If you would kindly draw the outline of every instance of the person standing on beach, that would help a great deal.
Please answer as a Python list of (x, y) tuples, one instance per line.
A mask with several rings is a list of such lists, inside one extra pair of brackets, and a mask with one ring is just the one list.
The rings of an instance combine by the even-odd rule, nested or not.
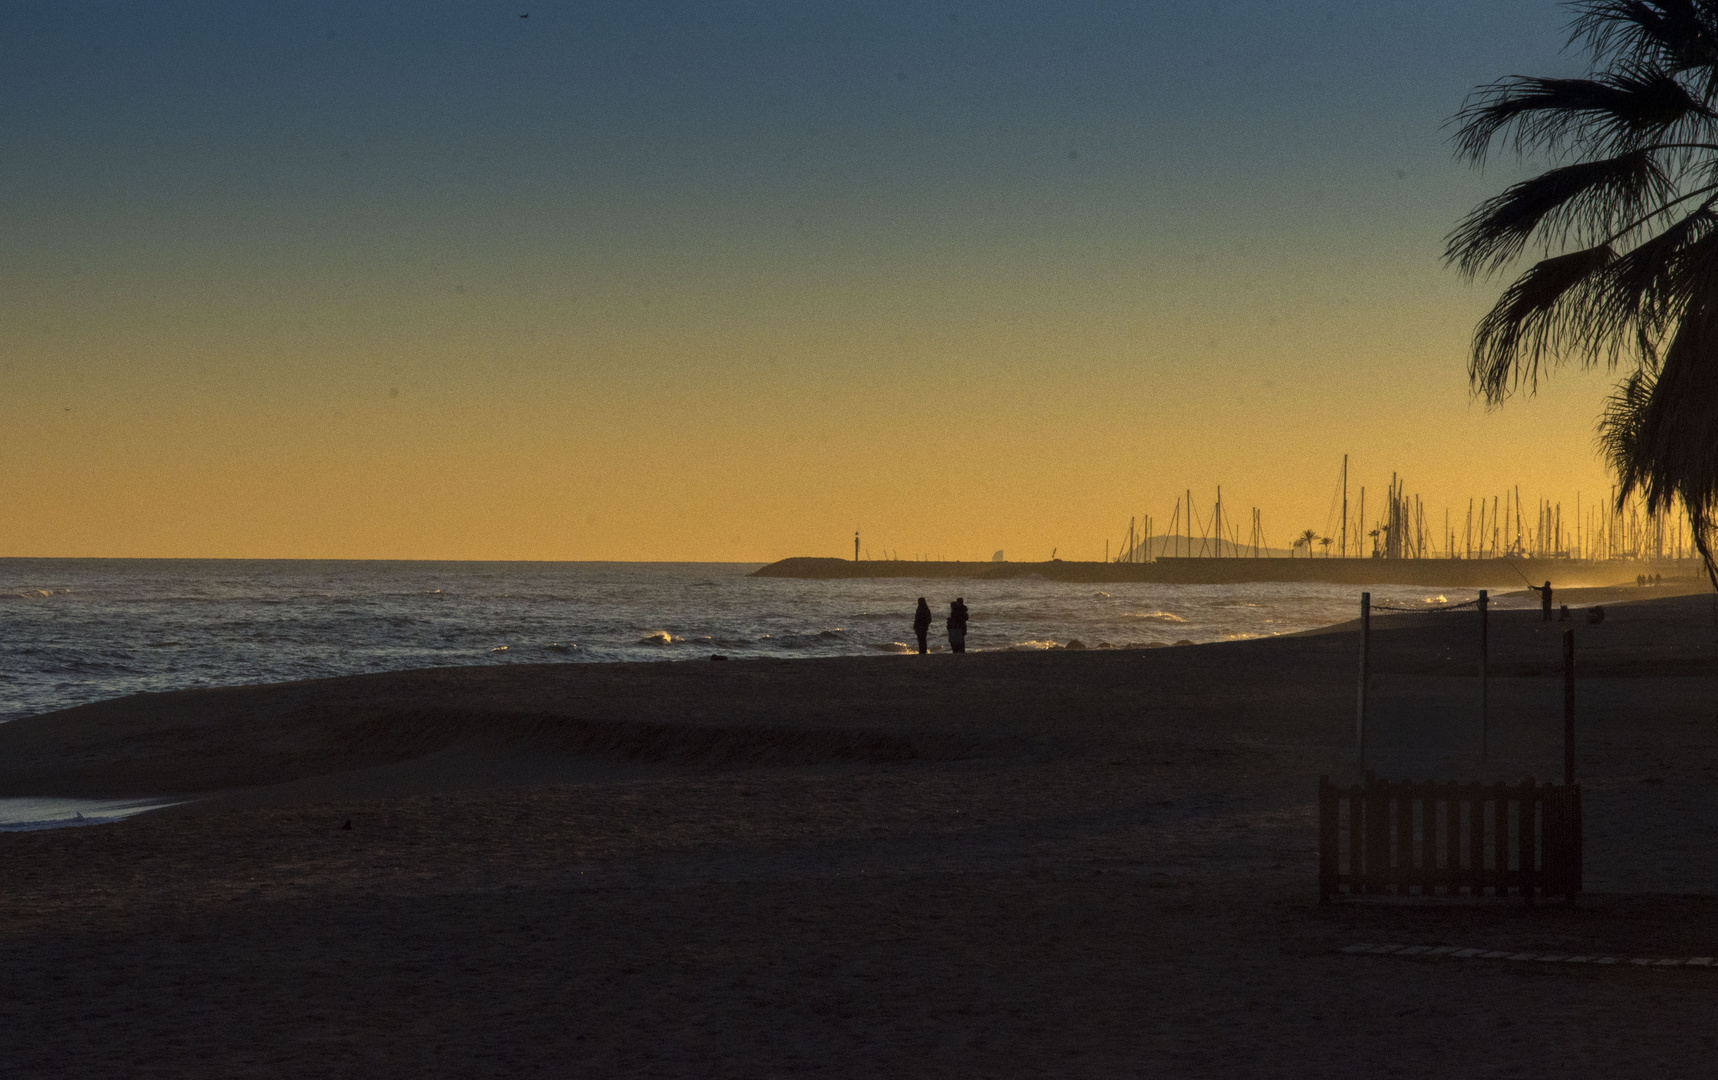
[(924, 655), (928, 652), (927, 638), (932, 619), (932, 614), (925, 598), (920, 596), (913, 622), (913, 628), (917, 638), (919, 655)]
[(968, 611), (963, 598), (957, 598), (951, 605), (946, 625), (952, 653), (964, 653)]
[(1529, 585), (1528, 588), (1533, 591), (1539, 592), (1542, 604), (1542, 619), (1547, 622), (1552, 621), (1552, 587), (1551, 582), (1547, 580), (1542, 586)]

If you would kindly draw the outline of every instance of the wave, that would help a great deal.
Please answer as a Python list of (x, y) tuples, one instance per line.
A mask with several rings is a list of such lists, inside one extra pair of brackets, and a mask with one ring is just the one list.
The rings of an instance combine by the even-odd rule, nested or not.
[(111, 800), (63, 799), (36, 797), (0, 798), (0, 832), (21, 832), (73, 826), (93, 825), (116, 821), (145, 811), (177, 804), (158, 800)]
[[(231, 563), (22, 563), (1, 559), (0, 622), (10, 633), (0, 635), (0, 720), (126, 694), (235, 683), (329, 677), (363, 672), (482, 663), (487, 639), (510, 649), (489, 655), (496, 664), (704, 660), (709, 656), (903, 656), (913, 653), (911, 602), (920, 587), (937, 594), (963, 588), (976, 614), (969, 651), (1048, 651), (1080, 639), (1096, 649), (1106, 640), (1121, 648), (1163, 647), (1198, 634), (1199, 643), (1232, 635), (1292, 631), (1352, 618), (1353, 596), (1348, 587), (1293, 584), (1103, 589), (1105, 582), (931, 581), (912, 587), (908, 580), (805, 582), (725, 576), (703, 565), (687, 572), (607, 567), (572, 569), (560, 564), (446, 565)], [(1373, 600), (1417, 608), (1434, 606), (1439, 592), (1450, 601), (1471, 600), (1471, 589), (1382, 588)], [(947, 655), (942, 623), (948, 595), (934, 605), (933, 648)], [(651, 623), (666, 617), (689, 629), (683, 635)], [(70, 582), (70, 597), (57, 585), (33, 585), (30, 580)], [(721, 588), (691, 588), (714, 579)]]

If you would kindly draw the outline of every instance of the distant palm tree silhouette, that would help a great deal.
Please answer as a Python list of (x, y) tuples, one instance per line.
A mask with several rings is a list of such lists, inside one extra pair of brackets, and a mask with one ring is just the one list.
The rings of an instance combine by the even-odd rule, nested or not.
[(1329, 549), (1334, 542), (1331, 537), (1326, 536), (1319, 539), (1319, 543), (1324, 549), (1324, 557), (1329, 558)]
[(1318, 538), (1315, 530), (1307, 529), (1294, 542), (1295, 547), (1306, 545), (1310, 559), (1312, 556), (1312, 545)]
[(1516, 277), (1475, 330), (1469, 367), (1470, 383), (1494, 406), (1522, 387), (1533, 393), (1541, 375), (1563, 360), (1626, 370), (1599, 419), (1599, 439), (1619, 477), (1618, 500), (1640, 491), (1651, 513), (1682, 502), (1710, 579), (1718, 587), (1712, 544), (1718, 511), (1718, 322), (1718, 4), (1710, 0), (1578, 0), (1571, 41), (1582, 43), (1590, 59), (1587, 78), (1509, 77), (1475, 90), (1456, 117), (1458, 155), (1480, 165), (1494, 146), (1542, 155), (1555, 166), (1480, 204), (1448, 237), (1445, 259), (1467, 276), (1494, 274), (1518, 259), (1529, 245), (1545, 256)]

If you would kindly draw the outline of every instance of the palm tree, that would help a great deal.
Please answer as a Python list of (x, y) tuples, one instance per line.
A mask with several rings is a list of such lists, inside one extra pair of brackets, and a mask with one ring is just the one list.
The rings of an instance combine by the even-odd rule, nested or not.
[(1480, 204), (1449, 236), (1445, 259), (1467, 276), (1496, 274), (1531, 248), (1543, 256), (1513, 280), (1475, 330), (1469, 367), (1471, 385), (1494, 406), (1519, 389), (1533, 390), (1549, 368), (1567, 360), (1623, 372), (1599, 419), (1599, 442), (1619, 476), (1619, 501), (1639, 491), (1651, 513), (1682, 503), (1711, 580), (1718, 587), (1713, 545), (1718, 517), (1718, 0), (1575, 0), (1571, 37), (1591, 58), (1585, 78), (1510, 77), (1475, 90), (1456, 117), (1458, 155), (1480, 166), (1494, 147), (1543, 156), (1556, 165)]
[(1307, 547), (1310, 559), (1313, 554), (1312, 545), (1318, 538), (1316, 532), (1311, 529), (1307, 529), (1295, 540), (1294, 545), (1296, 547), (1303, 545)]
[(1327, 536), (1319, 538), (1319, 544), (1324, 548), (1324, 557), (1329, 558), (1329, 549), (1334, 542), (1332, 538)]

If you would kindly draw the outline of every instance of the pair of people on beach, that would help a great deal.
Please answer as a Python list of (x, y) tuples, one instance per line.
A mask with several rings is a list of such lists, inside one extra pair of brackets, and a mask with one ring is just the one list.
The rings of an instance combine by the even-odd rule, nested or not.
[[(956, 598), (951, 604), (946, 624), (951, 653), (964, 653), (968, 611), (963, 598)], [(918, 653), (923, 656), (928, 650), (928, 633), (932, 620), (932, 614), (925, 598), (920, 596), (913, 624), (918, 643)]]

